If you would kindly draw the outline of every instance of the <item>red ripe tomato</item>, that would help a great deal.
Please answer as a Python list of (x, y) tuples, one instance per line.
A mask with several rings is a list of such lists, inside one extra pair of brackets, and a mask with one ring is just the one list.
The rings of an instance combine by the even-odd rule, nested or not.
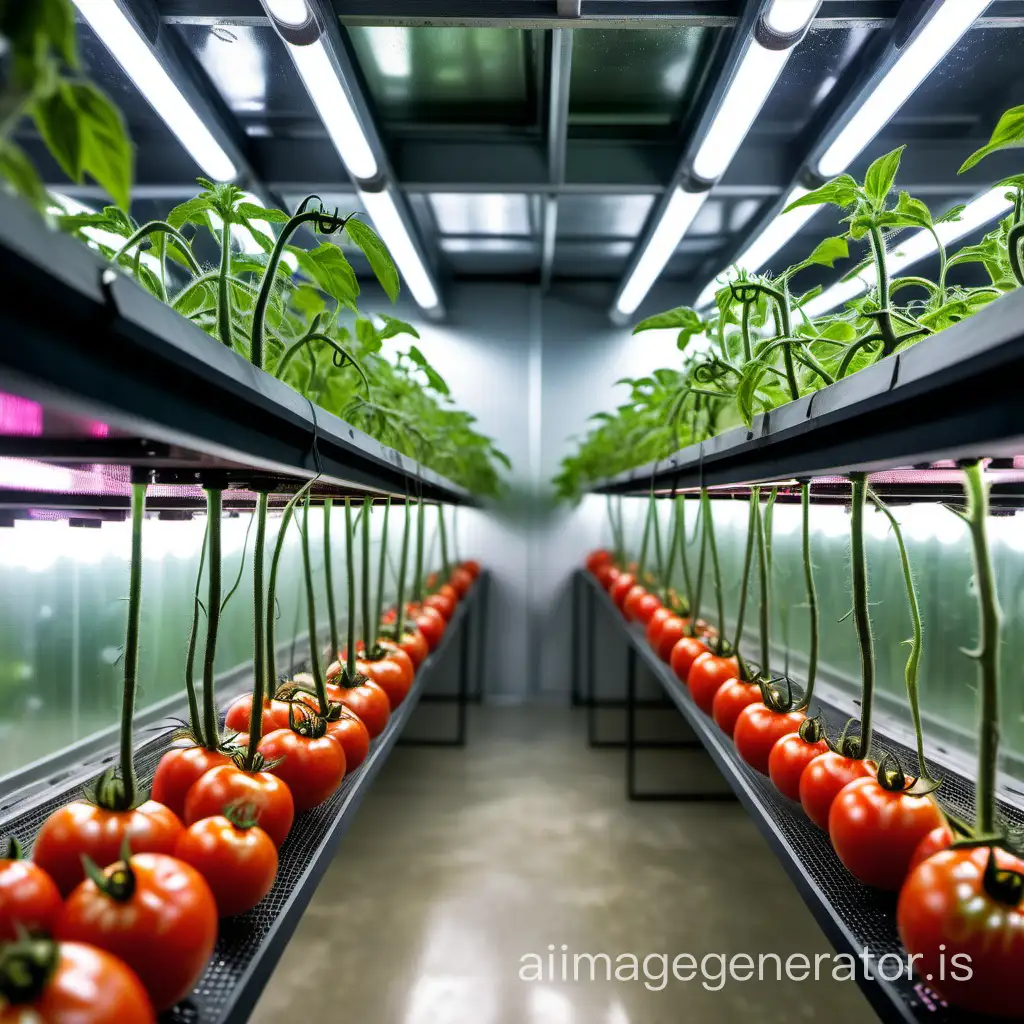
[(446, 622), (450, 620), (455, 610), (455, 601), (447, 595), (439, 592), (428, 596), (422, 602), (424, 608), (434, 608), (439, 612)]
[(727, 681), (720, 686), (715, 694), (712, 704), (712, 716), (719, 728), (729, 736), (733, 736), (738, 718), (747, 706), (761, 702), (760, 688), (756, 684), (744, 682), (736, 678)]
[(154, 776), (151, 792), (152, 799), (170, 808), (179, 818), (183, 816), (186, 795), (191, 786), (206, 772), (216, 766), (231, 763), (231, 759), (223, 751), (210, 750), (198, 745), (171, 748), (161, 759)]
[(277, 851), (272, 840), (258, 824), (243, 822), (237, 824), (227, 816), (220, 815), (195, 822), (184, 831), (177, 844), (175, 856), (197, 870), (210, 886), (220, 917), (230, 917), (246, 912), (262, 900), (271, 889), (276, 877), (278, 861)]
[(648, 590), (641, 585), (637, 584), (630, 588), (622, 602), (621, 608), (627, 620), (631, 621), (637, 619), (638, 605), (641, 599), (648, 595)]
[(463, 568), (459, 567), (454, 569), (449, 579), (449, 583), (456, 592), (460, 600), (469, 592), (474, 582), (474, 577)]
[(800, 800), (806, 814), (821, 829), (828, 831), (829, 816), (833, 800), (846, 785), (858, 778), (875, 775), (876, 767), (872, 762), (846, 757), (831, 750), (813, 759), (806, 767), (800, 778), (799, 790)]
[(51, 877), (35, 863), (21, 858), (21, 850), (12, 839), (6, 857), (0, 859), (0, 943), (17, 940), (20, 928), (34, 935), (49, 935), (62, 908), (61, 896)]
[(721, 685), (730, 679), (737, 678), (739, 667), (737, 657), (721, 657), (706, 651), (695, 659), (688, 672), (687, 683), (691, 696), (698, 707), (708, 715), (712, 713), (714, 697)]
[(337, 700), (354, 713), (363, 721), (372, 739), (379, 735), (386, 726), (390, 716), (391, 707), (386, 692), (378, 685), (368, 678), (357, 686), (347, 687), (342, 686), (337, 688)]
[(915, 796), (902, 791), (888, 791), (876, 778), (864, 777), (850, 783), (839, 792), (832, 804), (829, 815), (829, 834), (836, 853), (852, 875), (865, 884), (884, 890), (898, 891), (907, 875), (911, 860), (918, 845), (931, 831), (943, 824), (943, 815), (931, 796)]
[[(228, 710), (225, 720), (225, 727), (229, 730), (249, 733), (251, 722), (252, 694), (246, 694), (234, 701)], [(262, 725), (261, 732), (264, 734), (274, 729), (279, 716), (282, 712), (281, 703), (265, 697), (262, 707)], [(287, 721), (287, 706), (282, 710)]]
[(897, 926), (905, 948), (915, 957), (913, 969), (953, 1005), (974, 1013), (1013, 1017), (1019, 1013), (1021, 965), (1024, 961), (1024, 907), (1011, 892), (990, 891), (985, 877), (990, 855), (994, 855), (997, 870), (1024, 873), (1024, 860), (998, 848), (976, 847), (951, 849), (937, 853), (919, 865), (902, 884), (897, 909)]
[(593, 574), (601, 567), (609, 564), (613, 561), (613, 557), (612, 553), (605, 549), (598, 549), (591, 552), (587, 557), (585, 562), (587, 570)]
[(430, 654), (430, 648), (425, 636), (417, 629), (403, 631), (397, 646), (411, 659), (414, 671), (418, 669)]
[(464, 560), (459, 567), (469, 573), (475, 581), (479, 577), (481, 570), (480, 564), (474, 560)]
[(326, 734), (317, 738), (305, 736), (290, 728), (275, 730), (262, 739), (258, 750), (267, 760), (281, 762), (266, 770), (282, 780), (291, 792), (295, 813), (300, 814), (326, 801), (337, 790), (346, 772), (344, 751), (338, 742)]
[(806, 716), (802, 711), (778, 712), (757, 701), (742, 709), (734, 726), (733, 737), (737, 752), (744, 761), (763, 775), (769, 775), (769, 756), (775, 744), (782, 736), (798, 731)]
[(673, 650), (676, 645), (688, 632), (689, 620), (673, 614), (668, 617), (663, 623), (657, 643), (656, 652), (661, 660), (665, 662), (670, 662)]
[(90, 879), (81, 883), (67, 900), (55, 934), (63, 942), (80, 942), (95, 946), (121, 959), (136, 973), (158, 1012), (168, 1009), (189, 995), (206, 968), (217, 936), (217, 909), (211, 889), (197, 870), (173, 856), (144, 853), (105, 868), (106, 889)]
[[(51, 945), (55, 963), (38, 990), (15, 1002), (0, 995), (0, 1024), (24, 1024), (35, 1021), (51, 1024), (156, 1024), (156, 1017), (149, 996), (135, 973), (118, 958), (90, 945), (65, 942)], [(17, 952), (12, 947), (6, 951), (9, 958), (17, 959)]]
[(800, 797), (799, 789), (801, 776), (804, 770), (812, 760), (829, 750), (827, 743), (824, 739), (808, 742), (797, 732), (784, 734), (772, 748), (768, 762), (768, 773), (776, 788), (788, 798), (797, 801)]
[(648, 644), (653, 650), (657, 650), (658, 642), (660, 638), (662, 628), (665, 622), (672, 614), (670, 610), (663, 606), (659, 606), (652, 614), (648, 621), (645, 633)]
[(327, 734), (340, 744), (345, 754), (346, 762), (346, 773), (350, 773), (364, 761), (369, 752), (371, 739), (368, 729), (360, 718), (346, 707), (339, 704), (340, 714), (336, 719), (328, 721)]
[(924, 837), (915, 849), (908, 868), (908, 874), (930, 857), (937, 853), (950, 848), (955, 838), (951, 828), (944, 823), (935, 828)]
[(220, 815), (226, 807), (237, 804), (252, 805), (253, 813), (278, 848), (283, 844), (294, 819), (294, 802), (288, 786), (278, 777), (264, 771), (250, 773), (232, 764), (212, 769), (195, 783), (186, 797), (185, 824), (190, 825), (201, 819)]
[[(700, 655), (707, 652), (707, 646), (696, 637), (684, 636), (673, 646), (669, 659), (670, 665), (675, 675), (681, 682), (686, 683), (691, 666)], [(663, 627), (663, 635), (668, 626)]]
[(647, 593), (640, 600), (636, 602), (635, 611), (635, 619), (639, 622), (645, 625), (649, 622), (651, 617), (656, 611), (662, 607), (660, 599), (654, 593)]
[(630, 573), (620, 573), (612, 583), (609, 590), (609, 594), (614, 604), (621, 610), (623, 610), (623, 603), (627, 595), (637, 582), (634, 576)]
[(609, 563), (598, 568), (594, 573), (595, 578), (602, 588), (608, 591), (621, 573), (619, 569), (613, 565)]
[(43, 824), (33, 847), (33, 860), (49, 875), (63, 895), (70, 893), (85, 877), (81, 856), (86, 855), (101, 868), (120, 860), (124, 839), (128, 839), (133, 852), (171, 854), (184, 826), (170, 809), (151, 799), (128, 811), (107, 811), (86, 800), (78, 800), (54, 811)]
[(390, 711), (395, 710), (406, 697), (413, 682), (413, 672), (412, 663), (404, 652), (398, 651), (404, 661), (389, 657), (372, 660), (358, 659), (357, 664), (357, 671), (379, 686), (387, 695)]
[(446, 628), (446, 619), (434, 608), (426, 606), (419, 609), (413, 613), (413, 621), (419, 631), (424, 637), (431, 651), (435, 650), (440, 643)]

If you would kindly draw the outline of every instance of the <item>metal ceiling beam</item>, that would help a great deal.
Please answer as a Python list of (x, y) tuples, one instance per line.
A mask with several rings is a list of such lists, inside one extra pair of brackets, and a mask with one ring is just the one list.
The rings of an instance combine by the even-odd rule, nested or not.
[[(557, 188), (565, 181), (573, 34), (571, 29), (554, 29), (551, 34), (550, 57), (548, 127), (548, 167), (550, 184)], [(541, 291), (547, 291), (550, 285), (553, 268), (557, 233), (558, 207), (557, 192), (552, 191), (544, 198), (541, 273)]]
[[(569, 139), (566, 152), (566, 173), (562, 184), (551, 184), (543, 145), (525, 141), (405, 142), (394, 147), (396, 175), (407, 193), (442, 192), (577, 195), (655, 195), (663, 193), (679, 149), (665, 144), (645, 146), (622, 141)], [(968, 195), (978, 187), (1019, 171), (1019, 152), (1011, 150), (991, 155), (982, 167), (958, 177), (956, 172), (966, 155), (985, 140), (969, 139), (911, 139), (901, 164), (901, 186), (923, 198)], [(251, 138), (250, 151), (268, 189), (281, 196), (314, 192), (356, 192), (327, 138)], [(759, 142), (746, 144), (744, 161), (737, 161), (714, 190), (714, 198), (757, 197), (767, 199), (786, 195), (794, 177), (794, 163), (783, 144)], [(183, 198), (194, 194), (193, 165), (176, 143), (138, 138), (135, 198)], [(20, 139), (49, 185), (81, 198), (103, 194), (95, 184), (69, 185), (38, 139)], [(853, 174), (862, 173), (869, 161), (866, 156), (850, 167)]]

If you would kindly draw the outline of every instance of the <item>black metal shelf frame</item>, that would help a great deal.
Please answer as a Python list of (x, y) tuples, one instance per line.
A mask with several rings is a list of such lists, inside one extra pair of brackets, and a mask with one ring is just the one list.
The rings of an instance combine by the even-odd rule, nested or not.
[[(1002, 297), (969, 319), (812, 394), (755, 417), (751, 429), (737, 427), (660, 460), (590, 484), (591, 492), (611, 494), (645, 494), (651, 489), (721, 487), (839, 475), (852, 471), (878, 472), (954, 459), (986, 457), (1005, 458), (1024, 453), (1024, 413), (1017, 385), (1024, 368), (1024, 292), (1018, 291)], [(914, 473), (909, 471), (905, 483), (914, 488)]]
[[(885, 955), (897, 955), (906, 966), (906, 953), (898, 937), (895, 922), (895, 895), (871, 889), (856, 881), (839, 862), (827, 835), (808, 820), (799, 807), (780, 794), (770, 780), (742, 762), (729, 738), (693, 702), (686, 687), (648, 645), (643, 630), (627, 622), (606, 593), (588, 572), (578, 571), (574, 601), (579, 605), (574, 622), (574, 675), (584, 691), (594, 668), (592, 648), (598, 614), (603, 616), (599, 628), (618, 632), (627, 646), (626, 719), (626, 756), (627, 794), (635, 788), (636, 754), (644, 748), (636, 737), (636, 671), (641, 663), (654, 678), (685, 720), (771, 848), (836, 951), (859, 958), (867, 948), (876, 963)], [(976, 1017), (948, 1006), (927, 984), (915, 978), (887, 981), (858, 969), (856, 980), (881, 1020), (891, 1024), (972, 1024)], [(973, 787), (969, 780), (930, 757), (930, 765), (939, 769), (942, 779), (941, 800), (967, 821), (973, 818)], [(897, 755), (907, 771), (915, 772), (918, 764), (913, 749), (876, 733), (877, 745)], [(832, 732), (846, 717), (829, 705), (821, 703), (821, 715)], [(1000, 814), (1013, 825), (1024, 823), (1024, 815), (1017, 808), (1000, 802)], [(677, 799), (718, 799), (720, 794), (671, 794)]]
[(81, 242), (49, 229), (33, 210), (9, 196), (0, 197), (0, 392), (37, 402), (59, 423), (85, 421), (102, 424), (101, 436), (81, 430), (7, 431), (0, 441), (0, 456), (28, 458), (64, 466), (88, 463), (127, 465), (159, 482), (196, 484), (213, 475), (223, 487), (268, 486), (308, 479), (320, 470), (322, 485), (353, 491), (413, 496), (450, 503), (472, 503), (469, 492), (326, 412), (271, 375), (259, 370), (119, 273)]
[[(466, 706), (474, 697), (470, 677), (483, 666), (481, 661), (471, 665), (470, 649), (471, 633), (484, 630), (487, 574), (483, 573), (455, 612), (438, 647), (423, 664), (406, 699), (392, 715), (386, 728), (373, 742), (365, 762), (350, 774), (330, 800), (298, 818), (279, 853), (279, 872), (272, 892), (251, 912), (223, 922), (212, 960), (191, 997), (160, 1017), (163, 1024), (241, 1024), (248, 1019), (275, 966), (313, 896), (359, 806), (420, 701), (430, 698), (430, 684), (453, 670), (458, 675), (454, 698), (457, 729), (454, 739), (440, 741), (443, 746), (461, 745), (466, 739)], [(0, 804), (0, 833), (14, 835), (28, 846), (51, 811), (77, 797), (84, 779), (92, 777), (116, 758), (116, 739), (105, 750), (93, 751), (86, 766), (60, 757), (53, 759), (54, 771), (48, 780), (35, 773), (23, 796)], [(148, 781), (170, 743), (171, 727), (156, 738), (145, 741), (136, 751), (140, 778)], [(239, 679), (235, 680), (236, 694), (245, 691)], [(476, 641), (484, 649), (481, 632)], [(165, 707), (164, 716), (174, 713)]]

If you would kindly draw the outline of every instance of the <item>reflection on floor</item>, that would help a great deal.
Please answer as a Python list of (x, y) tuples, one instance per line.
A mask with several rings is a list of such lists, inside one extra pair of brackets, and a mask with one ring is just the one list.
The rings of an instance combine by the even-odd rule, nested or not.
[[(737, 804), (629, 804), (624, 800), (621, 751), (587, 749), (581, 713), (549, 708), (478, 710), (470, 719), (470, 744), (465, 750), (397, 749), (383, 769), (252, 1016), (253, 1024), (277, 1024), (293, 1015), (356, 1024), (669, 1024), (722, 1021), (793, 1022), (828, 1015), (829, 1024), (860, 1024), (874, 1016), (853, 982), (817, 981), (776, 980), (773, 961), (766, 961), (767, 981), (720, 980), (720, 961), (713, 956), (693, 981), (672, 978), (672, 957), (738, 954), (789, 953), (822, 954), (831, 949), (760, 835)], [(581, 959), (573, 981), (575, 955), (607, 953), (623, 979), (608, 981), (606, 961)], [(638, 980), (631, 980), (631, 953), (639, 961)], [(561, 980), (563, 943), (567, 957), (566, 981)]]

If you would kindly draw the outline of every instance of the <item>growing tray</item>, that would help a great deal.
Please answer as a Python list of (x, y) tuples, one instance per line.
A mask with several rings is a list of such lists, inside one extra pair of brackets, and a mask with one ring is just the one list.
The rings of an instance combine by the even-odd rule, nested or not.
[[(259, 370), (117, 272), (96, 253), (75, 239), (51, 230), (26, 205), (0, 193), (0, 389), (7, 404), (0, 421), (0, 454), (62, 465), (109, 463), (152, 472), (166, 483), (194, 482), (219, 471), (230, 482), (245, 482), (264, 475), (306, 479), (320, 470), (323, 483), (336, 485), (339, 493), (421, 494), (426, 499), (467, 504), (472, 498), (464, 489), (319, 408), (278, 379)], [(41, 406), (41, 414), (10, 404), (10, 395)]]
[[(767, 842), (836, 951), (858, 957), (866, 947), (876, 959), (888, 954), (907, 956), (897, 934), (895, 919), (896, 895), (871, 889), (856, 881), (841, 864), (826, 833), (813, 826), (799, 806), (781, 795), (770, 781), (740, 759), (730, 739), (693, 702), (686, 687), (648, 645), (643, 630), (627, 622), (604, 590), (584, 571), (581, 592), (596, 605), (595, 611), (604, 618), (603, 628), (618, 630), (684, 717)], [(904, 978), (895, 982), (866, 979), (859, 968), (856, 980), (881, 1020), (893, 1024), (977, 1024), (981, 1017), (949, 1007), (925, 982)], [(942, 778), (941, 801), (965, 820), (974, 820), (973, 786), (966, 778), (931, 758), (928, 765)], [(893, 752), (908, 772), (916, 772), (918, 764), (914, 750), (875, 731), (876, 748)], [(847, 717), (832, 706), (815, 700), (831, 733), (841, 727)], [(1017, 808), (1000, 802), (1000, 813), (1010, 825), (1024, 825), (1024, 814)]]
[[(298, 817), (279, 853), (279, 869), (274, 887), (259, 905), (247, 913), (223, 922), (210, 964), (190, 998), (160, 1016), (161, 1024), (240, 1024), (247, 1020), (326, 870), (363, 799), (413, 713), (422, 694), (441, 669), (447, 654), (470, 626), (474, 608), (486, 583), (482, 575), (465, 600), (460, 602), (437, 649), (423, 663), (410, 692), (371, 747), (364, 764), (351, 773), (329, 801)], [(12, 834), (28, 846), (51, 811), (79, 796), (82, 784), (116, 759), (116, 741), (108, 749), (95, 752), (88, 764), (57, 759), (59, 767), (49, 779), (35, 779), (18, 800), (0, 799), (0, 834)], [(170, 745), (170, 728), (160, 736), (139, 746), (136, 757), (140, 779), (148, 786), (159, 760)], [(465, 657), (468, 649), (463, 643), (458, 657)]]
[(738, 485), (844, 474), (854, 470), (878, 472), (960, 458), (995, 457), (1010, 458), (1024, 451), (1024, 412), (1017, 385), (1024, 370), (1024, 291), (1007, 294), (969, 319), (815, 393), (756, 417), (751, 428), (737, 427), (657, 461), (593, 483), (589, 490), (600, 493), (639, 494), (655, 488)]

